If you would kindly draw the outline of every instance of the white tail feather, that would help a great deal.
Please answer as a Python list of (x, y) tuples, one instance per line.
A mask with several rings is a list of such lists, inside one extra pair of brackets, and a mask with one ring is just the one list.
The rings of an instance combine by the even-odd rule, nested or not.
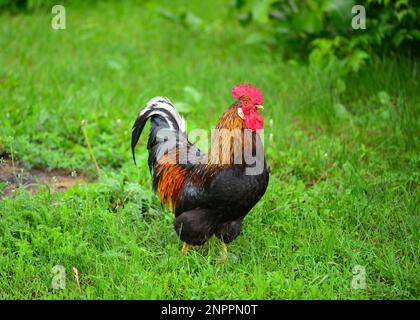
[[(158, 109), (163, 109), (170, 113), (173, 117), (177, 123), (179, 128), (182, 133), (186, 133), (186, 125), (185, 121), (179, 114), (172, 103), (168, 98), (158, 96), (153, 98), (148, 102), (146, 107), (141, 111), (140, 116), (149, 111), (153, 110), (151, 114), (152, 115), (156, 114), (166, 118), (167, 114)], [(168, 123), (171, 129), (175, 130), (172, 123), (169, 121)]]

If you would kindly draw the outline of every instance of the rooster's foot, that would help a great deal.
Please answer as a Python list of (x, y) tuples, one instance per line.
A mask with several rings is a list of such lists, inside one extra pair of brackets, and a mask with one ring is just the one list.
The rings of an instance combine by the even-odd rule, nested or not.
[(221, 255), (219, 259), (219, 262), (224, 263), (227, 261), (228, 255), (228, 249), (226, 244), (222, 241), (221, 244)]
[(189, 247), (189, 245), (185, 242), (184, 241), (183, 246), (181, 251), (181, 255), (184, 256), (186, 253)]

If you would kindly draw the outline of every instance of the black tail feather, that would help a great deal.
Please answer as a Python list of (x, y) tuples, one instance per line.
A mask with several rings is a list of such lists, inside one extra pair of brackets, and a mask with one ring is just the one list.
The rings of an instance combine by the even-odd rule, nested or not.
[(138, 141), (146, 123), (151, 111), (149, 111), (144, 114), (139, 116), (136, 120), (132, 128), (133, 129), (132, 134), (131, 142), (132, 156), (135, 164), (136, 164), (135, 153), (135, 146), (137, 145)]

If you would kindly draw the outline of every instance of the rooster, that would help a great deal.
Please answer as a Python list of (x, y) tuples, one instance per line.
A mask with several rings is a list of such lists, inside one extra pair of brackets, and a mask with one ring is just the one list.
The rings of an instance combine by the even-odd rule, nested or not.
[(185, 122), (168, 98), (154, 97), (140, 113), (133, 126), (131, 143), (133, 159), (135, 163), (135, 147), (147, 121), (151, 120), (151, 127), (147, 146), (149, 154), (148, 161), (149, 168), (153, 176), (153, 189), (158, 195), (163, 206), (171, 208), (175, 215), (174, 226), (178, 235), (183, 242), (181, 253), (183, 255), (187, 252), (189, 245), (202, 245), (214, 235), (222, 242), (222, 262), (227, 260), (227, 244), (233, 241), (240, 233), (245, 216), (263, 196), (268, 185), (269, 177), (260, 135), (264, 122), (259, 112), (262, 108), (263, 96), (259, 89), (249, 84), (238, 84), (232, 90), (232, 95), (235, 101), (222, 115), (217, 125), (208, 154), (201, 152), (198, 147), (188, 141)]

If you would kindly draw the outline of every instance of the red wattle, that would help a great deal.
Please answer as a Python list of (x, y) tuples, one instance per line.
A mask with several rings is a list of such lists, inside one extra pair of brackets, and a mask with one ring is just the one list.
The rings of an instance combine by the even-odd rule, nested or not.
[(263, 128), (264, 120), (261, 116), (257, 111), (251, 111), (247, 114), (245, 114), (245, 124), (246, 128), (251, 130), (255, 132), (260, 130)]

